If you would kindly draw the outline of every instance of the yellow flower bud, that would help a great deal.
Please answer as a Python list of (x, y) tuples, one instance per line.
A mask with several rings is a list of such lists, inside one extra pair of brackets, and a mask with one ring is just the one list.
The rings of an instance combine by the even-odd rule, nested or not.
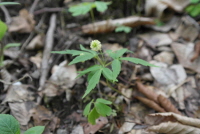
[(90, 43), (90, 47), (93, 51), (97, 51), (101, 50), (101, 46), (102, 46), (100, 41), (96, 40), (94, 40)]

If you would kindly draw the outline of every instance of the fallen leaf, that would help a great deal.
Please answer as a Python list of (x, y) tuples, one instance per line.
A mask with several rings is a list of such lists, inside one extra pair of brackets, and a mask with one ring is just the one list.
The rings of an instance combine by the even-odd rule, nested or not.
[(9, 24), (9, 28), (8, 31), (11, 32), (27, 33), (29, 33), (33, 31), (35, 24), (35, 22), (33, 18), (33, 15), (28, 13), (29, 12), (25, 9), (21, 9), (23, 10), (20, 10), (19, 16), (15, 17), (12, 18), (12, 21), (10, 25)]
[(27, 50), (31, 50), (38, 49), (43, 47), (44, 43), (43, 38), (44, 40), (44, 36), (40, 34), (38, 34), (38, 35), (34, 37), (31, 41), (26, 47)]
[(173, 9), (178, 12), (183, 12), (184, 8), (188, 5), (190, 4), (190, 0), (161, 0), (161, 2), (165, 4), (169, 7)]

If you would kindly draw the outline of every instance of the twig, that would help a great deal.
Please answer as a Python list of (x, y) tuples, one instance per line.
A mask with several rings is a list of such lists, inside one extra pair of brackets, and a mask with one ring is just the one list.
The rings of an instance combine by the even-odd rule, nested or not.
[(4, 6), (0, 6), (0, 7), (4, 13), (7, 25), (8, 24), (10, 24), (12, 20), (10, 15), (6, 7)]
[(40, 90), (38, 91), (42, 90), (42, 88), (46, 80), (47, 75), (49, 71), (49, 61), (50, 53), (52, 49), (54, 41), (54, 32), (56, 28), (56, 16), (57, 15), (53, 14), (50, 19), (50, 26), (47, 32), (45, 45), (42, 62), (41, 72), (40, 83), (39, 81), (40, 87), (38, 90)]
[(31, 7), (29, 11), (30, 14), (33, 14), (34, 11), (39, 1), (40, 0), (34, 0), (34, 2)]
[(3, 80), (0, 79), (0, 83), (1, 82), (6, 85), (11, 85), (17, 82), (21, 81), (26, 78), (27, 78), (27, 77), (31, 79), (32, 82), (32, 79), (30, 75), (26, 74), (24, 76), (17, 80), (12, 82), (7, 82)]
[(38, 10), (34, 12), (34, 15), (43, 14), (41, 13), (50, 12), (59, 12), (63, 11), (63, 8), (45, 8)]

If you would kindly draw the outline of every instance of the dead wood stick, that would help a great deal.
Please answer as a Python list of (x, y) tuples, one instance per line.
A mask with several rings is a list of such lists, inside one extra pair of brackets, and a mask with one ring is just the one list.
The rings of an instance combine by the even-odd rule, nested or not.
[(40, 0), (34, 0), (34, 2), (31, 7), (29, 11), (30, 14), (34, 14), (33, 13), (37, 5)]
[(51, 51), (53, 46), (54, 40), (54, 32), (56, 28), (56, 16), (57, 15), (53, 14), (50, 19), (50, 26), (47, 32), (45, 44), (45, 48), (44, 49), (42, 62), (41, 71), (40, 83), (38, 84), (40, 84), (40, 88), (37, 90), (42, 90), (42, 88), (46, 80), (47, 75), (49, 71), (49, 59)]
[(8, 24), (10, 24), (12, 20), (10, 15), (6, 7), (2, 5), (3, 6), (0, 6), (1, 9), (4, 13), (7, 25)]

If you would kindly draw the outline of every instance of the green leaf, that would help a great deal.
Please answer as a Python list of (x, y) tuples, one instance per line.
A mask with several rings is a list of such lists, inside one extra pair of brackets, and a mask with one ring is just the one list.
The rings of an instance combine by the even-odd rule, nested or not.
[(140, 64), (146, 66), (157, 67), (159, 66), (156, 66), (152, 64), (151, 64), (148, 62), (141, 59), (129, 57), (124, 57), (120, 58), (120, 60), (124, 60), (132, 62), (136, 64)]
[(86, 51), (90, 53), (91, 53), (96, 56), (97, 54), (95, 51), (87, 49), (81, 45), (80, 44), (80, 49), (84, 51)]
[(130, 33), (132, 29), (131, 27), (121, 25), (121, 26), (116, 27), (115, 32), (121, 32)]
[(111, 65), (113, 72), (113, 79), (116, 79), (119, 74), (121, 70), (121, 63), (118, 59), (114, 59), (116, 60), (113, 60)]
[(42, 134), (45, 128), (44, 126), (35, 126), (37, 127), (33, 127), (24, 132), (24, 134)]
[(93, 71), (100, 69), (102, 66), (98, 65), (94, 65), (82, 71), (80, 71), (77, 73), (85, 74), (90, 72)]
[(0, 2), (0, 6), (3, 5), (17, 5), (21, 3), (13, 2)]
[(89, 124), (90, 122), (93, 126), (94, 124), (95, 126), (96, 120), (97, 119), (101, 116), (97, 113), (96, 108), (93, 108), (89, 114), (88, 117)]
[(76, 16), (88, 14), (87, 13), (93, 8), (94, 4), (94, 3), (89, 2), (85, 2), (74, 6), (72, 6), (69, 8), (69, 12), (73, 13), (72, 14), (72, 16)]
[(89, 82), (92, 77), (95, 73), (97, 71), (93, 71), (89, 73), (87, 77), (87, 82)]
[(103, 11), (107, 10), (109, 4), (110, 6), (111, 2), (95, 1), (95, 3), (97, 11), (101, 12), (105, 12)]
[(87, 104), (83, 112), (83, 114), (86, 118), (87, 117), (90, 111), (92, 103), (93, 103), (93, 99), (92, 101), (89, 101), (91, 102)]
[(107, 79), (111, 81), (113, 80), (114, 82), (113, 77), (113, 72), (108, 68), (103, 68), (103, 76)]
[(95, 107), (97, 111), (100, 115), (105, 117), (106, 115), (109, 116), (112, 114), (112, 109), (108, 106), (105, 104), (99, 102), (95, 102)]
[(94, 89), (98, 82), (99, 82), (102, 70), (101, 68), (100, 70), (96, 71), (89, 81), (87, 88), (85, 92), (85, 93), (82, 98), (83, 98), (90, 93), (92, 89)]
[(51, 53), (64, 54), (72, 54), (70, 55), (75, 56), (80, 55), (85, 53), (86, 52), (75, 50), (67, 50), (65, 51), (52, 51)]
[(7, 30), (7, 26), (4, 22), (0, 21), (0, 41), (1, 41), (5, 34)]
[(116, 52), (116, 58), (118, 58), (122, 56), (123, 56), (124, 53), (127, 52), (127, 49), (121, 49), (117, 51)]
[(5, 114), (0, 114), (0, 134), (20, 134), (20, 126), (18, 122), (13, 116)]
[(111, 57), (114, 59), (116, 58), (116, 53), (112, 52), (112, 50), (106, 50), (106, 53)]
[(89, 53), (85, 53), (82, 55), (78, 56), (72, 60), (69, 64), (70, 65), (80, 62), (84, 62), (84, 61), (92, 59), (94, 56), (94, 55)]
[(194, 4), (200, 2), (200, 0), (189, 0), (191, 1), (189, 2)]
[(6, 45), (6, 47), (5, 45), (3, 49), (5, 50), (11, 47), (17, 47), (21, 45), (20, 43), (10, 43)]
[(112, 102), (101, 98), (99, 98), (95, 101), (98, 102), (105, 104), (112, 104)]

